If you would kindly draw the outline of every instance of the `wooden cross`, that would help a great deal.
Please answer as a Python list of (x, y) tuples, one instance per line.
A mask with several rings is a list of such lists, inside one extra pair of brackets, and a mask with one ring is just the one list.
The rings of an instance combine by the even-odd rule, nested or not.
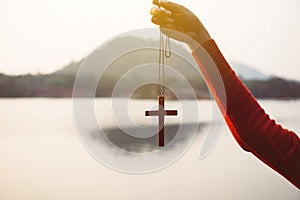
[(157, 110), (149, 111), (145, 111), (145, 115), (148, 116), (158, 116), (158, 127), (159, 129), (158, 134), (159, 138), (158, 140), (159, 146), (164, 146), (164, 119), (165, 115), (177, 115), (177, 110), (164, 110), (164, 97), (163, 95), (159, 95), (158, 97), (158, 101), (159, 109)]

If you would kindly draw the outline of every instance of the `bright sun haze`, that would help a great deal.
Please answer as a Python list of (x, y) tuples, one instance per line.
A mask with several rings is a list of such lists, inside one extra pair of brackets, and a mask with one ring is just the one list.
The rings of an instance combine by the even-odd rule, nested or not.
[[(53, 0), (49, 1), (31, 0), (24, 1), (20, 0), (0, 0), (0, 73), (14, 74), (35, 73), (49, 73), (61, 68), (70, 62), (80, 60), (103, 42), (111, 37), (120, 33), (134, 29), (156, 27), (155, 25), (151, 24), (149, 11), (152, 5), (152, 0), (134, 0), (124, 1), (120, 0), (110, 1), (88, 0)], [(221, 49), (228, 60), (240, 62), (251, 66), (265, 73), (300, 80), (299, 56), (300, 48), (300, 11), (300, 0), (290, 0), (282, 1), (276, 0), (247, 0), (243, 1), (235, 0), (222, 1), (216, 0), (182, 0), (177, 2), (183, 4), (194, 12), (203, 22)]]

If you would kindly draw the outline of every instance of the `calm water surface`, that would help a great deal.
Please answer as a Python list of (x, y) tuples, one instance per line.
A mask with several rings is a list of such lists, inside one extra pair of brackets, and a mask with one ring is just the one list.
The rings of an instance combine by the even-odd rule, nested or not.
[[(204, 160), (198, 160), (200, 150), (205, 134), (200, 133), (191, 147), (183, 157), (170, 167), (155, 173), (140, 175), (131, 175), (117, 172), (105, 167), (92, 158), (82, 146), (76, 132), (71, 99), (0, 99), (0, 156), (1, 160), (0, 169), (0, 200), (47, 200), (60, 199), (64, 200), (123, 199), (129, 200), (142, 199), (146, 200), (159, 199), (191, 199), (195, 200), (204, 199), (276, 199), (280, 200), (285, 199), (300, 200), (300, 192), (283, 178), (262, 163), (252, 155), (242, 150), (235, 141), (227, 128), (223, 128), (221, 137), (212, 153)], [(282, 125), (300, 133), (300, 101), (259, 101), (267, 112)], [(96, 99), (96, 110), (108, 103), (108, 99)], [(200, 100), (199, 105), (206, 109), (209, 102)], [(209, 120), (210, 114), (200, 118), (204, 122)], [(145, 106), (143, 102), (137, 102), (141, 107)]]

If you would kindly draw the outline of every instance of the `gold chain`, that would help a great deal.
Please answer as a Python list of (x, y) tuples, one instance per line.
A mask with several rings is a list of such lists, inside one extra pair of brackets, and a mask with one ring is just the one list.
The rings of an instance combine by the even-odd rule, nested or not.
[(160, 36), (159, 51), (159, 55), (158, 74), (158, 95), (164, 95), (165, 91), (165, 58), (170, 58), (172, 53), (171, 52), (170, 42), (170, 38), (166, 36), (161, 32), (160, 31)]

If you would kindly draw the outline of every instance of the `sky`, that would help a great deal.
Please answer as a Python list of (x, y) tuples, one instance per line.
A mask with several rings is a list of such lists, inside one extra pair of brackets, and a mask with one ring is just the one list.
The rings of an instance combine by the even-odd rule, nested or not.
[[(0, 0), (0, 73), (12, 74), (39, 73), (49, 73), (61, 68), (72, 61), (77, 61), (86, 56), (102, 43), (114, 36), (130, 30), (144, 28), (157, 28), (150, 21), (151, 17), (149, 11), (152, 6), (152, 0), (110, 0), (105, 1), (95, 0)], [(250, 66), (268, 75), (274, 75), (292, 79), (300, 80), (300, 22), (300, 0), (187, 0), (176, 0), (175, 2), (183, 4), (197, 15), (206, 27), (212, 37), (217, 43), (226, 58), (230, 61), (239, 62)]]

